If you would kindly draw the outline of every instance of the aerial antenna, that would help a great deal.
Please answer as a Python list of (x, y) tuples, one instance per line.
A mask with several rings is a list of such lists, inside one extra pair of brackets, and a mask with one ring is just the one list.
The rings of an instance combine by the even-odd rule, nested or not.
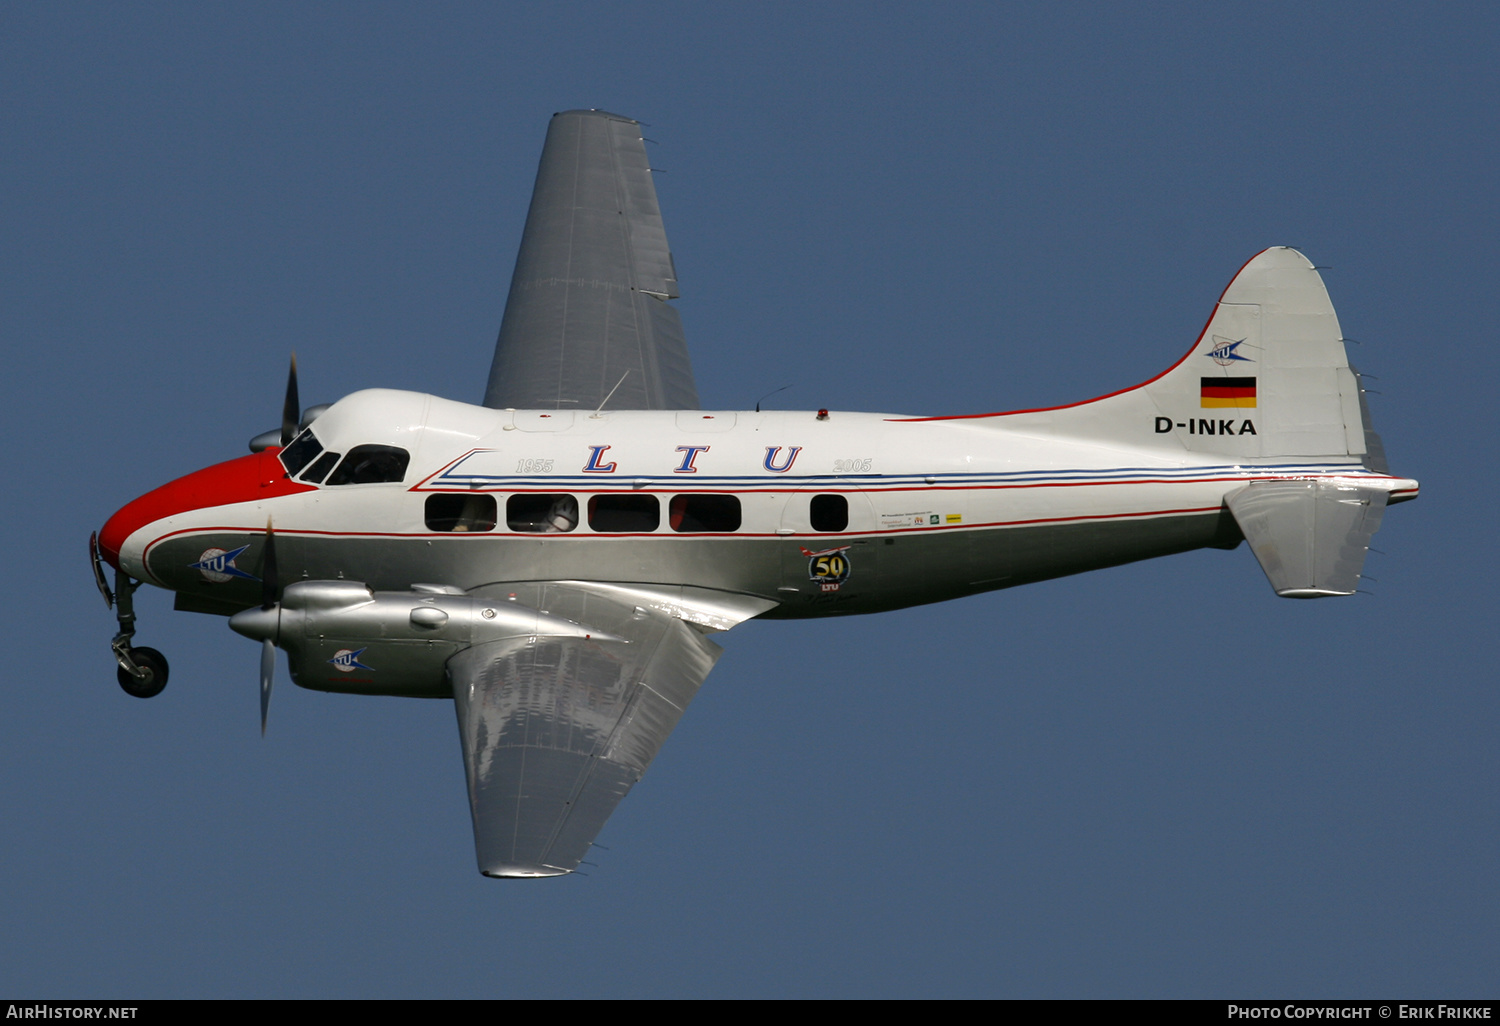
[(633, 368), (629, 368), (617, 383), (604, 398), (590, 419), (598, 419), (604, 406), (623, 383)]
[(755, 405), (755, 412), (761, 412), (761, 403), (767, 398), (793, 386), (789, 384), (771, 392), (759, 398)]

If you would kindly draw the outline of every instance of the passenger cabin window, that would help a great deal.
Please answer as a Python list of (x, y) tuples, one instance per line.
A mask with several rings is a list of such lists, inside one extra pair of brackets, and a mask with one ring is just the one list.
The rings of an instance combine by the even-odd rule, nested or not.
[(355, 484), (386, 483), (400, 483), (404, 477), (411, 456), (405, 449), (391, 446), (371, 444), (354, 447), (329, 477), (325, 484), (332, 486)]
[(340, 453), (325, 451), (301, 474), (299, 479), (306, 482), (319, 483), (339, 460)]
[(512, 531), (538, 533), (563, 533), (573, 531), (578, 523), (578, 504), (575, 496), (564, 494), (543, 494), (528, 493), (511, 495), (507, 501), (507, 525)]
[(741, 524), (741, 504), (737, 496), (720, 494), (678, 494), (671, 499), (669, 517), (672, 530), (680, 533), (703, 532), (736, 532)]
[(841, 532), (848, 528), (848, 504), (845, 496), (837, 494), (825, 494), (812, 497), (810, 504), (810, 523), (813, 530), (820, 532)]
[(280, 452), (279, 457), (289, 476), (294, 476), (311, 462), (324, 448), (309, 428), (295, 438)]
[(437, 532), (464, 533), (469, 532), (486, 532), (494, 529), (497, 522), (497, 503), (494, 495), (478, 493), (459, 494), (455, 493), (439, 493), (428, 496), (425, 505), (425, 522), (428, 529)]
[(590, 497), (588, 504), (588, 516), (590, 529), (597, 532), (653, 532), (658, 528), (660, 520), (660, 504), (657, 496), (644, 494), (606, 494)]

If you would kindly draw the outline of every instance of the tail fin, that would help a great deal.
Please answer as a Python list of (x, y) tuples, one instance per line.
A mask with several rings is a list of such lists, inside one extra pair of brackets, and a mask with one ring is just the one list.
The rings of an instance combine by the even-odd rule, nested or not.
[(1253, 257), (1229, 283), (1195, 346), (1176, 365), (1143, 385), (1081, 404), (1049, 410), (1019, 412), (1005, 426), (1019, 429), (1029, 425), (1054, 433), (1249, 458), (1300, 456), (1365, 459), (1378, 453), (1379, 441), (1368, 428), (1357, 375), (1348, 363), (1338, 320), (1318, 271), (1299, 251), (1276, 246)]
[(1358, 381), (1347, 360), (1341, 329), (1318, 270), (1300, 253), (1290, 248), (1271, 248), (1255, 256), (1229, 284), (1194, 349), (1181, 363), (1143, 388), (1161, 413), (1153, 424), (1152, 434), (1173, 434), (1187, 449), (1247, 456), (1364, 456), (1367, 450)]

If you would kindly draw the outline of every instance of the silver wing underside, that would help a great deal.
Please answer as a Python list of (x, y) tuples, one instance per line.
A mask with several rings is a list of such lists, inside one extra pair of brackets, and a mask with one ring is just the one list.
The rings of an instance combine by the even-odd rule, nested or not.
[(497, 601), (515, 601), (599, 631), (593, 638), (519, 637), (473, 646), (449, 659), (448, 674), (455, 699), (467, 776), (479, 869), (491, 877), (551, 877), (574, 870), (614, 809), (647, 768), (722, 651), (695, 628), (669, 614), (634, 603), (629, 596), (601, 593), (579, 584), (549, 583), (502, 586)]
[(680, 295), (638, 121), (593, 109), (556, 113), (550, 123), (483, 404), (496, 409), (697, 409), (698, 399), (679, 314), (668, 301)]

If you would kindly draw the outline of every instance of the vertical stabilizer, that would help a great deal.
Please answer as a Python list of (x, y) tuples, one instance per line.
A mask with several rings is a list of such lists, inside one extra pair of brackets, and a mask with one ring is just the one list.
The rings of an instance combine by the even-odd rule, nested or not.
[(1008, 415), (1006, 427), (1023, 430), (1029, 427), (1080, 438), (1246, 458), (1311, 457), (1364, 459), (1370, 448), (1358, 377), (1349, 365), (1340, 326), (1323, 281), (1312, 263), (1294, 249), (1274, 246), (1253, 257), (1229, 283), (1195, 346), (1174, 366), (1145, 384), (1099, 399), (1066, 407)]
[[(1230, 283), (1192, 353), (1184, 362), (1144, 388), (1164, 417), (1171, 420), (1170, 432), (1189, 450), (1249, 456), (1364, 456), (1366, 444), (1358, 381), (1347, 361), (1341, 329), (1322, 279), (1309, 260), (1296, 250), (1277, 246), (1255, 256)], [(1153, 422), (1153, 434), (1162, 434), (1165, 423)]]

